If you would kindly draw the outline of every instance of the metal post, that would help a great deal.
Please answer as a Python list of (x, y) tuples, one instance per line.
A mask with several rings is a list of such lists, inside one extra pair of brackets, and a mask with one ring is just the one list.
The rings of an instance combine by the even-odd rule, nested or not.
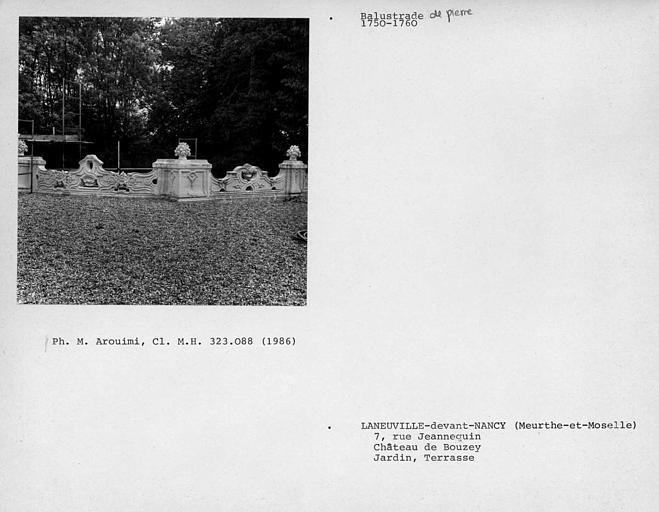
[(192, 141), (194, 142), (194, 151), (191, 155), (193, 159), (197, 159), (198, 138), (184, 138), (178, 137), (178, 143)]
[(79, 82), (79, 124), (78, 128), (79, 148), (79, 160), (83, 159), (82, 158), (81, 156), (82, 150), (82, 108), (81, 104), (82, 100), (82, 95), (81, 82)]
[(34, 119), (31, 122), (31, 136), (32, 140), (31, 140), (30, 163), (30, 193), (34, 193), (34, 169), (33, 165), (34, 149)]
[(63, 78), (62, 83), (63, 83), (62, 88), (62, 169), (66, 168), (65, 167), (65, 78)]
[(117, 141), (117, 172), (120, 172), (120, 141)]

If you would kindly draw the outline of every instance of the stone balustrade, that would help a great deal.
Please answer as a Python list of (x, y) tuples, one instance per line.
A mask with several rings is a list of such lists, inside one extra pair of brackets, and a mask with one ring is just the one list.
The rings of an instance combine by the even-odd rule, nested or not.
[(34, 191), (38, 193), (108, 196), (152, 197), (160, 195), (159, 177), (157, 171), (153, 170), (147, 173), (134, 173), (116, 172), (105, 170), (102, 166), (103, 162), (94, 155), (87, 155), (79, 163), (79, 168), (74, 171), (38, 168), (36, 175)]
[(288, 152), (288, 159), (279, 165), (279, 175), (270, 178), (267, 173), (258, 167), (247, 164), (236, 167), (223, 178), (219, 179), (212, 176), (210, 163), (206, 160), (188, 159), (184, 153), (176, 159), (159, 159), (153, 163), (152, 171), (145, 173), (108, 171), (102, 167), (103, 163), (96, 155), (87, 155), (79, 163), (79, 169), (70, 171), (45, 168), (46, 162), (40, 158), (19, 156), (19, 190), (30, 190), (30, 178), (32, 178), (32, 191), (39, 193), (79, 195), (114, 196), (145, 198), (163, 198), (179, 201), (193, 201), (219, 199), (272, 198), (290, 198), (307, 193), (307, 165), (298, 160), (299, 150), (295, 145)]

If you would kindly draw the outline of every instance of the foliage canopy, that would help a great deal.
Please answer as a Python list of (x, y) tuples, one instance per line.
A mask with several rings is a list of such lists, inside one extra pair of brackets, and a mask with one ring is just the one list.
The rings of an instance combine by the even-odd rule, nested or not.
[[(122, 167), (149, 167), (156, 158), (172, 158), (179, 138), (198, 138), (198, 158), (209, 159), (218, 175), (247, 161), (273, 172), (291, 144), (298, 144), (306, 155), (308, 131), (308, 19), (113, 18), (22, 17), (19, 29), (19, 118), (35, 120), (35, 133), (62, 133), (62, 115), (68, 128), (78, 125), (78, 91), (81, 87), (83, 139), (94, 143), (85, 152), (94, 152), (109, 166), (115, 166), (117, 140), (122, 142)], [(61, 159), (59, 147), (37, 147), (37, 152), (56, 165)], [(66, 158), (67, 165), (77, 160), (77, 145), (75, 158)], [(62, 111), (62, 90), (67, 98)]]

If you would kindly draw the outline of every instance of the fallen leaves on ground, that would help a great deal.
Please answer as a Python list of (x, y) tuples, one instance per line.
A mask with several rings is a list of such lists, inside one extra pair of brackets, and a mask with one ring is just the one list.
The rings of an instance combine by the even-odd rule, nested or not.
[(72, 304), (263, 305), (306, 305), (306, 245), (296, 238), (296, 232), (306, 228), (306, 203), (263, 200), (246, 200), (179, 203), (162, 200), (21, 194), (19, 198), (18, 225), (18, 303)]

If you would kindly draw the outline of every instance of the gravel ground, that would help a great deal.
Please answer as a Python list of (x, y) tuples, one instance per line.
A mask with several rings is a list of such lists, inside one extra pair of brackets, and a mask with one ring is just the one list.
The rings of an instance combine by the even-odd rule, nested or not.
[(18, 202), (18, 254), (17, 297), (19, 303), (75, 304), (142, 304), (291, 305), (306, 305), (306, 244), (295, 237), (296, 232), (306, 229), (307, 207), (305, 203), (262, 200), (258, 201), (220, 201), (181, 203), (159, 200), (20, 194)]

